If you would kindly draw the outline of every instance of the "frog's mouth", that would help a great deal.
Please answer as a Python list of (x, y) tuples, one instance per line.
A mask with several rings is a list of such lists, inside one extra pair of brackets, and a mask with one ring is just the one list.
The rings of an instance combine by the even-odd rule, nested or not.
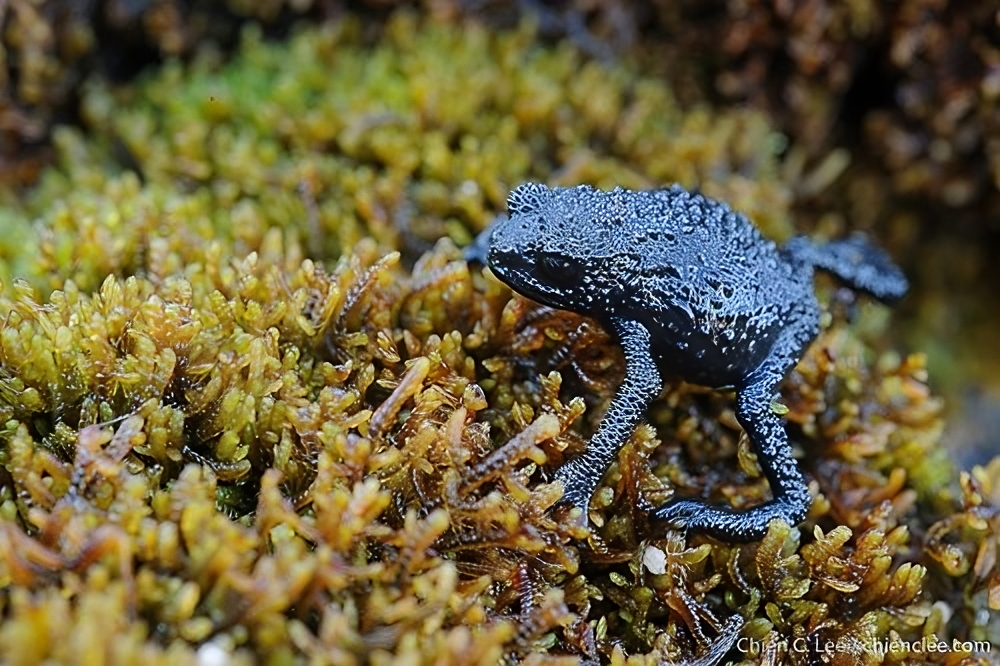
[(503, 282), (522, 295), (540, 302), (544, 302), (544, 290), (538, 280), (534, 277), (535, 269), (535, 263), (531, 258), (519, 252), (505, 252), (498, 250), (495, 246), (490, 249), (488, 256), (488, 265), (492, 272)]
[(491, 270), (499, 279), (521, 295), (544, 305), (561, 309), (570, 309), (571, 296), (578, 286), (575, 271), (570, 267), (553, 267), (550, 262), (546, 264), (546, 257), (538, 253), (513, 251), (505, 252), (495, 246), (490, 249), (488, 257), (488, 264)]

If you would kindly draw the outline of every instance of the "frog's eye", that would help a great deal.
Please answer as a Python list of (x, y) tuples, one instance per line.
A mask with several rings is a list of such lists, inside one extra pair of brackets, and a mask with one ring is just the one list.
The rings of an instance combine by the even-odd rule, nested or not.
[(567, 285), (576, 283), (578, 280), (578, 265), (562, 255), (545, 253), (539, 256), (538, 266), (541, 277), (551, 284), (560, 285)]

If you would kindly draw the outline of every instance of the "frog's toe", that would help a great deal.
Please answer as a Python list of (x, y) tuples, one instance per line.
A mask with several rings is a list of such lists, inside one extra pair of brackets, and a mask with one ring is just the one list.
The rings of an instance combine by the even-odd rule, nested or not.
[(650, 514), (653, 520), (678, 528), (697, 528), (701, 518), (710, 507), (700, 502), (692, 500), (681, 500), (664, 505)]
[(774, 520), (780, 520), (792, 525), (797, 525), (803, 521), (808, 507), (807, 503), (782, 500), (772, 501), (745, 511), (734, 511), (727, 508), (704, 504), (693, 500), (684, 500), (661, 507), (651, 514), (653, 520), (678, 528), (683, 528), (692, 533), (703, 533), (723, 541), (734, 542), (747, 542), (762, 539), (768, 530), (769, 523)]

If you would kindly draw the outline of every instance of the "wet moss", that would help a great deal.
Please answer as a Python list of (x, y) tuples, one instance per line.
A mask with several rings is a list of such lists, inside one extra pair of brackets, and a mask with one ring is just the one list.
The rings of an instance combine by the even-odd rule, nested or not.
[[(928, 389), (922, 356), (903, 357), (878, 345), (886, 310), (869, 304), (846, 318), (827, 282), (819, 286), (830, 311), (822, 334), (785, 384), (782, 401), (817, 500), (802, 530), (775, 522), (762, 543), (736, 546), (649, 528), (645, 509), (677, 492), (740, 508), (767, 499), (767, 487), (734, 419), (732, 395), (674, 382), (627, 445), (593, 500), (589, 530), (566, 519), (550, 471), (583, 447), (620, 377), (621, 353), (594, 323), (518, 299), (492, 277), (463, 263), (457, 248), (501, 211), (508, 188), (524, 180), (642, 187), (675, 180), (729, 200), (777, 238), (790, 233), (789, 190), (774, 161), (780, 142), (758, 114), (679, 108), (666, 88), (624, 66), (597, 65), (568, 45), (540, 47), (531, 28), (491, 35), (472, 26), (434, 25), (400, 14), (370, 46), (353, 22), (301, 32), (286, 44), (267, 43), (251, 30), (232, 64), (202, 58), (187, 68), (174, 64), (129, 90), (91, 86), (85, 100), (89, 131), (62, 130), (56, 137), (62, 163), (4, 213), (0, 307), (0, 655), (19, 664), (105, 658), (109, 663), (186, 663), (231, 654), (234, 662), (331, 663), (614, 663), (810, 660), (820, 654), (790, 649), (793, 639), (841, 645), (835, 663), (879, 663), (873, 641), (934, 636), (997, 640), (995, 623), (979, 621), (997, 607), (995, 464), (958, 478), (940, 442), (941, 404)], [(739, 648), (741, 637), (763, 647), (759, 655)], [(923, 659), (896, 651), (894, 662)]]

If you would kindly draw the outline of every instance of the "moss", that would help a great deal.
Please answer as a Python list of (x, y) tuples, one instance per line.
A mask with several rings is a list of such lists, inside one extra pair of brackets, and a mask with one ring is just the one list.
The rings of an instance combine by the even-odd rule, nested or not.
[(310, 11), (318, 19), (325, 12), (310, 0), (205, 0), (196, 4), (169, 0), (131, 2), (115, 0), (99, 4), (74, 0), (18, 0), (0, 5), (0, 117), (4, 130), (0, 142), (0, 153), (5, 159), (0, 165), (0, 184), (33, 183), (49, 155), (44, 145), (56, 119), (74, 115), (80, 82), (95, 72), (121, 79), (131, 77), (144, 66), (156, 62), (157, 58), (187, 56), (206, 41), (222, 45), (231, 44), (240, 25), (249, 17), (278, 29), (292, 16), (301, 16)]
[(779, 181), (775, 154), (782, 144), (760, 115), (747, 112), (682, 111), (662, 83), (640, 77), (626, 67), (604, 67), (588, 61), (569, 45), (539, 49), (530, 29), (493, 35), (471, 25), (462, 30), (431, 25), (417, 31), (414, 18), (399, 14), (373, 48), (362, 47), (359, 25), (349, 21), (296, 35), (288, 44), (262, 42), (258, 30), (247, 29), (239, 55), (227, 66), (206, 55), (186, 70), (175, 62), (138, 87), (118, 92), (92, 85), (82, 103), (91, 136), (65, 129), (55, 135), (63, 169), (48, 172), (26, 208), (20, 228), (38, 223), (46, 233), (33, 235), (34, 244), (0, 245), (0, 254), (15, 266), (2, 278), (27, 277), (46, 293), (71, 278), (83, 290), (94, 290), (108, 274), (130, 275), (143, 268), (164, 277), (191, 263), (205, 263), (208, 251), (239, 256), (261, 250), (268, 230), (279, 228), (315, 259), (333, 259), (368, 234), (386, 251), (402, 248), (412, 260), (443, 235), (464, 244), (502, 208), (509, 188), (527, 179), (640, 187), (673, 181), (702, 188), (750, 212), (769, 233), (779, 237), (790, 234), (789, 190)]
[[(239, 56), (226, 66), (205, 57), (186, 69), (174, 64), (132, 89), (89, 88), (85, 102), (90, 130), (59, 133), (60, 165), (3, 217), (4, 292), (0, 297), (0, 659), (23, 664), (105, 658), (110, 663), (185, 663), (232, 654), (235, 663), (549, 663), (796, 659), (791, 640), (841, 644), (835, 663), (877, 663), (873, 639), (997, 636), (980, 611), (997, 606), (994, 467), (965, 476), (961, 498), (939, 438), (941, 404), (927, 389), (923, 358), (876, 351), (884, 310), (867, 306), (849, 323), (833, 301), (824, 331), (785, 385), (782, 399), (818, 499), (801, 531), (776, 522), (762, 543), (736, 546), (650, 530), (644, 509), (678, 491), (741, 507), (766, 499), (767, 488), (734, 420), (732, 395), (674, 382), (627, 445), (593, 501), (590, 530), (565, 519), (551, 471), (585, 444), (619, 378), (620, 352), (593, 322), (531, 304), (461, 261), (457, 247), (501, 210), (508, 187), (526, 179), (645, 186), (675, 179), (730, 200), (778, 238), (789, 233), (788, 199), (773, 156), (780, 142), (757, 114), (678, 108), (667, 89), (626, 67), (596, 65), (567, 45), (539, 47), (530, 28), (492, 35), (469, 26), (427, 25), (401, 14), (370, 47), (350, 20), (273, 45), (248, 32)], [(738, 638), (756, 641), (764, 656), (736, 649)]]

